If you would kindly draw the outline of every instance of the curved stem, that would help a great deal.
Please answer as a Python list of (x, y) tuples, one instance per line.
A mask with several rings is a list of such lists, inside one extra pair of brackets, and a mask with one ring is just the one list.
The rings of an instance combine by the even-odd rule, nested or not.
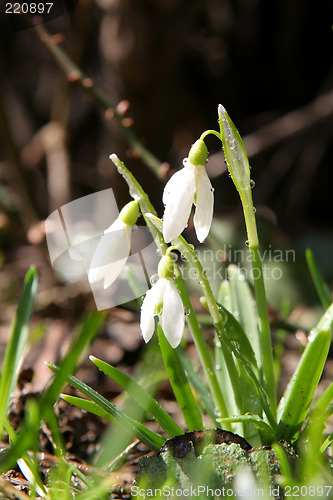
[(200, 139), (203, 140), (209, 135), (215, 135), (219, 140), (223, 140), (221, 138), (221, 134), (215, 130), (208, 130), (201, 134)]

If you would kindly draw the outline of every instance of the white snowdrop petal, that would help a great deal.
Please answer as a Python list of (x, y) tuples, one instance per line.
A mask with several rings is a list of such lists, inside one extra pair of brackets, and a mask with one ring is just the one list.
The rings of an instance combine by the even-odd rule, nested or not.
[(124, 258), (101, 268), (101, 271), (105, 270), (104, 271), (104, 281), (103, 285), (104, 289), (106, 289), (114, 283), (121, 273), (127, 261), (127, 258)]
[(176, 348), (179, 344), (182, 338), (185, 320), (183, 304), (179, 294), (175, 285), (172, 280), (167, 280), (163, 297), (163, 309), (161, 321), (161, 325), (164, 333), (168, 341), (173, 348)]
[(162, 199), (165, 203), (165, 209), (163, 217), (163, 235), (166, 242), (169, 242), (180, 235), (187, 225), (194, 199), (195, 187), (195, 180), (194, 167), (184, 167), (171, 178), (165, 188), (165, 194)]
[(213, 189), (205, 168), (206, 167), (202, 167), (202, 170), (199, 175), (198, 180), (197, 187), (196, 208), (194, 216), (194, 226), (196, 231), (197, 237), (200, 242), (204, 241), (208, 235), (211, 226), (213, 215), (214, 198)]
[(163, 193), (162, 200), (163, 204), (167, 204), (168, 201), (170, 197), (175, 189), (177, 190), (177, 187), (179, 183), (179, 179), (181, 179), (183, 175), (183, 169), (184, 171), (183, 167), (182, 169), (173, 174), (168, 181), (164, 188)]
[(126, 226), (123, 221), (118, 218), (104, 231), (104, 234), (113, 233), (117, 231), (123, 231)]
[(165, 283), (163, 283), (167, 280), (161, 279), (149, 290), (148, 290), (144, 299), (141, 307), (140, 324), (140, 328), (145, 342), (147, 343), (153, 336), (155, 323), (154, 320), (156, 306), (162, 301)]
[(154, 325), (155, 301), (154, 286), (152, 289), (148, 290), (144, 299), (141, 307), (140, 326), (143, 338), (146, 343), (152, 338), (154, 331)]
[(106, 288), (112, 284), (117, 278), (121, 272), (128, 258), (130, 250), (130, 234), (131, 228), (123, 223), (118, 224), (118, 219), (105, 232), (97, 246), (90, 264), (88, 278), (90, 283), (94, 283), (104, 278), (104, 288)]

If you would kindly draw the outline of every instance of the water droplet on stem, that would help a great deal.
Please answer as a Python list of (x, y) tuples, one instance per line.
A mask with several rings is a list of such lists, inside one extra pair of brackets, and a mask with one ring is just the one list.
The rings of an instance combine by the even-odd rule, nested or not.
[(189, 307), (185, 307), (184, 310), (184, 312), (185, 316), (189, 316), (191, 313), (191, 311)]

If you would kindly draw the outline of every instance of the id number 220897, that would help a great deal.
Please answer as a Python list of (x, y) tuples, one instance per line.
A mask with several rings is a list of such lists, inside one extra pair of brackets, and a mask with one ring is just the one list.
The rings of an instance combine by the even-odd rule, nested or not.
[(8, 14), (49, 14), (52, 8), (53, 3), (44, 3), (40, 2), (38, 3), (22, 2), (24, 3), (17, 2), (11, 3), (13, 2), (6, 2), (5, 7), (5, 13)]

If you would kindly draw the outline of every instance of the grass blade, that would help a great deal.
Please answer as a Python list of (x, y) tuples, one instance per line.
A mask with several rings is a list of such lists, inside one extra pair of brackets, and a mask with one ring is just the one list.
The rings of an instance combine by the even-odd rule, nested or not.
[(311, 275), (321, 302), (325, 310), (329, 307), (332, 301), (331, 293), (328, 285), (325, 281), (318, 266), (315, 258), (313, 253), (310, 249), (306, 249), (306, 258), (309, 269)]
[(279, 405), (279, 410), (278, 414), (280, 415), (277, 432), (277, 438), (291, 442), (295, 440), (306, 417), (306, 415), (318, 384), (327, 358), (331, 341), (331, 327), (333, 319), (333, 305), (332, 303), (313, 331), (311, 332), (309, 341), (291, 380), (288, 385)]
[(230, 291), (234, 308), (234, 310), (229, 312), (238, 314), (237, 318), (245, 333), (255, 354), (256, 363), (258, 364), (260, 373), (262, 374), (261, 358), (262, 358), (261, 352), (260, 339), (258, 327), (257, 313), (252, 294), (248, 283), (245, 279), (244, 275), (236, 265), (230, 265), (228, 268), (228, 275), (230, 286)]
[(168, 377), (175, 395), (176, 399), (184, 417), (188, 430), (203, 430), (204, 428), (200, 412), (191, 389), (180, 359), (176, 350), (172, 348), (166, 338), (160, 325), (158, 324), (157, 329), (160, 346), (164, 362)]
[(238, 416), (234, 416), (226, 418), (219, 419), (220, 422), (225, 423), (223, 422), (233, 423), (237, 422), (246, 423), (250, 423), (254, 425), (259, 432), (262, 438), (264, 443), (269, 443), (273, 442), (275, 438), (275, 434), (271, 427), (263, 420), (257, 415), (246, 413), (248, 414)]
[(90, 360), (103, 372), (120, 386), (147, 412), (151, 414), (154, 418), (169, 435), (171, 438), (184, 433), (182, 429), (165, 411), (150, 394), (135, 381), (128, 376), (109, 364), (90, 355)]
[[(66, 378), (69, 383), (90, 399), (103, 410), (107, 412), (114, 420), (114, 422), (139, 439), (151, 449), (157, 451), (162, 447), (165, 441), (162, 437), (146, 428), (139, 422), (131, 418), (98, 393), (75, 377), (73, 376), (67, 376)], [(58, 374), (60, 372), (60, 368), (50, 363), (46, 363), (53, 372)]]
[[(19, 459), (25, 455), (28, 449), (36, 448), (38, 440), (40, 424), (40, 418), (38, 405), (36, 401), (32, 400), (28, 400), (26, 405), (25, 416), (21, 429), (10, 448), (6, 451), (0, 454), (0, 474), (14, 467)], [(7, 428), (12, 437), (12, 433), (8, 424)]]
[(13, 325), (11, 336), (8, 343), (5, 354), (3, 364), (0, 382), (0, 438), (2, 435), (4, 421), (12, 392), (16, 384), (20, 365), (27, 340), (31, 315), (35, 296), (37, 288), (37, 283), (38, 279), (36, 269), (32, 267), (27, 273), (24, 282), (24, 286)]
[(214, 401), (210, 392), (207, 386), (203, 381), (200, 375), (193, 367), (191, 361), (186, 354), (183, 349), (179, 346), (177, 349), (177, 353), (180, 359), (185, 372), (187, 377), (197, 396), (203, 409), (210, 417), (213, 423), (217, 427), (219, 427), (219, 424), (216, 419), (216, 413), (215, 408)]

